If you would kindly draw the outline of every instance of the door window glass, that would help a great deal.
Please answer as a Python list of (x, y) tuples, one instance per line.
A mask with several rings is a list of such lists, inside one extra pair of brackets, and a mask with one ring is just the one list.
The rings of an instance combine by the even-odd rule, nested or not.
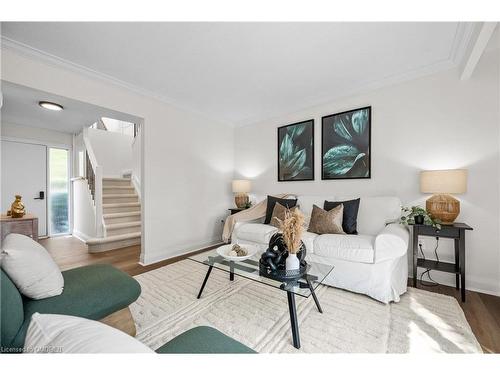
[(51, 235), (69, 233), (69, 182), (68, 175), (69, 155), (68, 150), (53, 148), (49, 148), (49, 210), (50, 232)]

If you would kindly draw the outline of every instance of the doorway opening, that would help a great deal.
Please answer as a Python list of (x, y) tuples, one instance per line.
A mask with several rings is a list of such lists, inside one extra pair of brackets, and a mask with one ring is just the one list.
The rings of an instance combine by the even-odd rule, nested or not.
[[(66, 237), (75, 236), (86, 244), (88, 252), (98, 252), (140, 245), (142, 240), (143, 219), (142, 196), (143, 131), (141, 118), (102, 107), (0, 80), (4, 100), (1, 109), (1, 148), (0, 211), (7, 212), (16, 195), (21, 195), (27, 213), (38, 221), (37, 237), (59, 237), (57, 241), (63, 241)], [(57, 113), (37, 104), (41, 101), (48, 101), (60, 104), (63, 109)]]

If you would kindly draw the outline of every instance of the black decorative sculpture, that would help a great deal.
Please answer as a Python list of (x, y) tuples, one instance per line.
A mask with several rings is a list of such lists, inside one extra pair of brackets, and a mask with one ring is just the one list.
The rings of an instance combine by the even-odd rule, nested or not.
[[(285, 269), (285, 262), (288, 255), (288, 251), (285, 243), (283, 239), (283, 235), (280, 233), (276, 233), (270, 239), (268, 248), (262, 255), (260, 261), (261, 265), (268, 269), (272, 272)], [(305, 266), (306, 249), (305, 245), (301, 240), (301, 247), (297, 255), (298, 259), (299, 259), (302, 266)]]

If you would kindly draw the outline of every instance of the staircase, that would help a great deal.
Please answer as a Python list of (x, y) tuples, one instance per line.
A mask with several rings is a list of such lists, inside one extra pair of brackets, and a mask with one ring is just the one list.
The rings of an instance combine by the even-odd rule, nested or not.
[(87, 241), (89, 252), (98, 252), (141, 244), (141, 207), (139, 198), (132, 183), (130, 178), (108, 178), (102, 177), (102, 203), (104, 236), (101, 238), (92, 238)]

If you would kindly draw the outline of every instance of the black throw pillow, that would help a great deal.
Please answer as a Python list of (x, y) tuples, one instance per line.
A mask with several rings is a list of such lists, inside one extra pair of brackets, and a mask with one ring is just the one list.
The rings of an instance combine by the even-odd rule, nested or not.
[(290, 208), (295, 207), (297, 203), (297, 199), (289, 199), (279, 198), (272, 196), (267, 196), (267, 202), (266, 215), (265, 219), (264, 224), (268, 224), (271, 222), (273, 210), (276, 203), (279, 203), (285, 207)]
[(354, 200), (334, 202), (324, 201), (324, 210), (328, 211), (336, 207), (341, 204), (344, 204), (343, 219), (342, 228), (346, 234), (357, 234), (357, 219), (360, 201), (360, 198)]

